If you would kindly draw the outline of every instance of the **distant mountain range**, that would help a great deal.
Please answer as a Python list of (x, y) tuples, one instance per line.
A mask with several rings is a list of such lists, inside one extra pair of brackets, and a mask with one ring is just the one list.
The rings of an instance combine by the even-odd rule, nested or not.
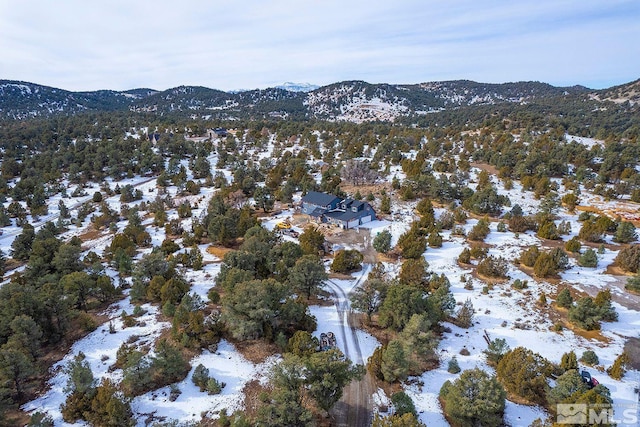
[(464, 80), (409, 84), (372, 84), (362, 81), (346, 81), (319, 87), (308, 84), (286, 83), (278, 87), (234, 92), (228, 92), (197, 86), (182, 86), (162, 91), (150, 89), (135, 89), (124, 91), (103, 90), (88, 92), (73, 92), (26, 82), (0, 80), (0, 119), (22, 120), (30, 118), (77, 114), (83, 112), (118, 111), (149, 112), (159, 114), (176, 114), (219, 119), (246, 118), (345, 120), (354, 122), (373, 121), (394, 121), (400, 118), (418, 116), (472, 106), (502, 105), (506, 104), (521, 105), (569, 98), (595, 104), (612, 103), (637, 111), (640, 105), (640, 80), (603, 90), (593, 90), (582, 86), (558, 87), (538, 82), (522, 82), (498, 84), (487, 84)]

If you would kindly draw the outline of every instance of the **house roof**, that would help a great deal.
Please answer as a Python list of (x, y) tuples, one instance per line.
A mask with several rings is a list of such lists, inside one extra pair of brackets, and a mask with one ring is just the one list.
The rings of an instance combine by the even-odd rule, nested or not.
[(319, 208), (315, 208), (311, 213), (310, 211), (309, 215), (315, 217), (319, 217), (326, 213), (326, 210), (318, 207)]
[(302, 197), (302, 202), (320, 206), (325, 206), (330, 204), (336, 200), (338, 201), (342, 200), (337, 196), (320, 192), (310, 191)]
[(337, 211), (325, 212), (325, 216), (338, 220), (345, 222), (347, 222), (353, 219), (361, 217), (372, 214), (372, 212), (366, 209), (360, 211), (354, 212), (350, 210), (344, 211)]

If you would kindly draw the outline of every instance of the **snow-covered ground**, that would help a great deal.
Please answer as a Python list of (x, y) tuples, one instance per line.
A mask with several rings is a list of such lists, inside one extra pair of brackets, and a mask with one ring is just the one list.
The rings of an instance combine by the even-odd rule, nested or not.
[[(485, 331), (492, 339), (504, 338), (512, 349), (522, 345), (558, 363), (563, 353), (573, 349), (579, 357), (584, 350), (594, 350), (605, 368), (621, 353), (626, 337), (636, 337), (640, 322), (639, 312), (614, 304), (620, 321), (601, 325), (603, 340), (585, 338), (566, 329), (561, 332), (552, 331), (552, 321), (535, 304), (542, 292), (552, 301), (558, 289), (555, 284), (529, 276), (514, 265), (509, 265), (510, 280), (483, 293), (484, 283), (470, 276), (471, 269), (460, 267), (457, 262), (458, 255), (467, 244), (464, 239), (443, 230), (443, 247), (427, 249), (424, 255), (431, 271), (445, 274), (451, 283), (451, 289), (458, 304), (471, 299), (475, 309), (475, 323), (470, 329), (461, 329), (452, 324), (445, 324), (451, 331), (445, 332), (437, 349), (441, 363), (439, 368), (412, 379), (405, 388), (417, 407), (421, 421), (430, 426), (446, 425), (437, 397), (443, 383), (458, 377), (446, 371), (448, 361), (455, 356), (463, 370), (477, 367), (493, 373), (493, 369), (487, 365), (482, 351), (486, 348)], [(133, 399), (132, 407), (141, 427), (148, 414), (184, 422), (198, 420), (204, 412), (215, 417), (217, 411), (226, 408), (229, 413), (242, 406), (244, 384), (253, 379), (264, 381), (270, 365), (277, 362), (277, 355), (260, 364), (249, 363), (229, 342), (222, 341), (215, 353), (206, 351), (189, 361), (194, 369), (200, 362), (209, 369), (212, 376), (227, 384), (220, 395), (211, 396), (198, 390), (191, 380), (193, 370), (176, 386), (182, 393), (174, 402), (170, 402), (168, 386)], [(60, 405), (65, 399), (64, 389), (67, 379), (62, 367), (81, 351), (85, 354), (96, 378), (121, 379), (122, 370), (109, 371), (120, 345), (138, 335), (138, 343), (150, 343), (171, 325), (157, 320), (158, 309), (150, 305), (142, 306), (148, 312), (139, 319), (145, 325), (124, 328), (120, 315), (123, 310), (130, 314), (134, 307), (126, 297), (106, 310), (116, 333), (109, 333), (109, 321), (76, 343), (62, 361), (54, 366), (48, 390), (41, 397), (23, 406), (26, 411), (44, 410), (54, 418), (56, 426), (67, 425), (61, 420)], [(331, 331), (336, 334), (338, 345), (355, 363), (364, 363), (380, 343), (373, 336), (358, 330), (354, 338), (341, 322), (341, 310), (349, 310), (347, 294), (366, 279), (368, 266), (349, 280), (331, 280), (326, 287), (338, 295), (337, 305), (309, 307), (318, 324), (314, 335)], [(599, 258), (597, 269), (580, 267), (572, 260), (570, 268), (561, 274), (561, 281), (579, 290), (607, 288), (614, 278), (604, 273), (617, 254), (617, 250), (607, 249)], [(524, 248), (545, 243), (531, 232), (517, 234), (497, 231), (497, 223), (492, 222), (491, 232), (485, 241), (491, 255), (502, 256), (512, 262)], [(359, 228), (373, 237), (382, 230), (391, 231), (393, 246), (415, 219), (415, 201), (394, 204), (387, 220), (376, 220)], [(639, 386), (640, 372), (631, 371), (619, 382), (604, 373), (589, 369), (610, 391), (615, 404), (633, 404), (639, 399), (634, 389)], [(185, 276), (192, 286), (191, 290), (204, 300), (220, 269), (220, 260), (206, 252), (206, 245), (200, 245), (205, 265), (201, 271), (186, 271)], [(38, 227), (50, 220), (57, 221), (59, 200), (63, 200), (74, 216), (79, 206), (90, 199), (99, 186), (93, 185), (84, 189), (87, 194), (75, 197), (56, 195), (49, 200), (49, 214), (34, 221)], [(547, 417), (541, 408), (507, 402), (505, 421), (512, 426), (529, 426), (534, 419)], [(540, 203), (516, 181), (509, 191), (493, 176), (499, 194), (509, 196), (512, 206), (519, 203), (525, 214), (535, 214)], [(121, 187), (129, 183), (142, 191), (143, 199), (129, 206), (152, 201), (159, 195), (155, 179), (137, 177), (117, 182)], [(215, 190), (203, 187), (200, 195), (183, 197), (199, 207), (193, 209), (193, 217), (204, 215), (208, 200)], [(606, 201), (583, 190), (581, 197), (583, 204), (596, 204), (603, 209), (620, 208), (622, 201)], [(6, 253), (10, 251), (12, 241), (22, 230), (14, 222), (12, 226), (3, 228), (4, 233), (0, 238), (0, 248)], [(557, 222), (566, 221), (571, 225), (571, 232), (562, 238), (566, 241), (579, 233), (578, 215), (560, 209)], [(147, 218), (145, 224), (155, 246), (160, 245), (165, 238), (164, 228), (151, 226)], [(279, 214), (264, 219), (262, 225), (269, 229), (293, 214), (293, 210), (284, 210)], [(94, 252), (101, 254), (109, 243), (110, 236), (106, 235), (86, 243)], [(271, 137), (265, 148), (251, 153), (262, 159), (270, 159), (277, 143)], [(90, 224), (90, 215), (80, 226), (69, 225), (64, 237), (81, 234)], [(523, 291), (512, 290), (509, 285), (514, 279), (527, 280), (530, 287)], [(118, 194), (105, 199), (112, 210), (120, 211), (121, 205)], [(566, 136), (590, 147), (600, 144), (597, 140)], [(380, 389), (373, 398), (376, 403), (388, 405), (387, 398)], [(389, 177), (405, 178), (400, 166), (392, 166)], [(392, 277), (398, 270), (398, 264), (387, 263), (387, 270)], [(468, 232), (478, 221), (470, 218), (463, 227)], [(296, 153), (302, 148), (296, 143), (284, 150)], [(229, 170), (214, 169), (223, 173), (229, 182), (233, 179)], [(212, 166), (217, 163), (217, 154), (208, 158)], [(168, 218), (178, 218), (175, 209), (168, 212)], [(175, 196), (176, 187), (168, 187), (168, 193)], [(117, 224), (120, 231), (126, 226), (126, 220)], [(471, 352), (467, 357), (459, 353), (464, 348)], [(183, 224), (187, 229), (192, 219), (183, 219)], [(376, 109), (388, 113), (382, 105), (376, 105)], [(436, 209), (436, 214), (440, 216), (445, 209)], [(474, 288), (464, 288), (470, 280)], [(110, 188), (117, 184), (108, 179)], [(474, 169), (471, 176), (477, 176), (478, 170)], [(611, 292), (624, 292), (613, 287)]]

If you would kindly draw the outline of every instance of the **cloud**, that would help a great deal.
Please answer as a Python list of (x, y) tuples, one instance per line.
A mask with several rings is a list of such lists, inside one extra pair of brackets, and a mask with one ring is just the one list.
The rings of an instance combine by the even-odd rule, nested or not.
[(405, 0), (400, 2), (354, 0), (350, 1), (248, 0), (235, 2), (195, 0), (171, 1), (159, 0), (92, 2), (69, 0), (61, 2), (0, 0), (0, 45), (4, 54), (0, 66), (0, 78), (25, 80), (72, 90), (117, 89), (144, 87), (163, 89), (183, 84), (200, 85), (222, 89), (263, 87), (291, 80), (325, 84), (341, 80), (362, 79), (373, 82), (407, 83), (463, 78), (491, 82), (539, 80), (557, 84), (612, 85), (639, 78), (640, 54), (636, 40), (640, 39), (640, 3), (634, 0), (611, 0), (510, 2), (483, 0), (450, 2)]

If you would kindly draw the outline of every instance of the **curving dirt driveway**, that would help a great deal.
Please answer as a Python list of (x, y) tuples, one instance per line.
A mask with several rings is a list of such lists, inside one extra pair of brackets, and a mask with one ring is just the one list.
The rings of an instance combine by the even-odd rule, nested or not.
[[(374, 391), (374, 384), (368, 372), (361, 380), (352, 382), (345, 387), (341, 400), (335, 404), (330, 413), (333, 420), (332, 426), (368, 427), (371, 422), (373, 410), (371, 397)], [(350, 307), (349, 295), (336, 283), (329, 279), (326, 284), (333, 296), (340, 323), (340, 335), (344, 344), (343, 352), (354, 364), (365, 364), (356, 331), (357, 325), (355, 316)], [(356, 283), (356, 287), (366, 274), (364, 273)]]

